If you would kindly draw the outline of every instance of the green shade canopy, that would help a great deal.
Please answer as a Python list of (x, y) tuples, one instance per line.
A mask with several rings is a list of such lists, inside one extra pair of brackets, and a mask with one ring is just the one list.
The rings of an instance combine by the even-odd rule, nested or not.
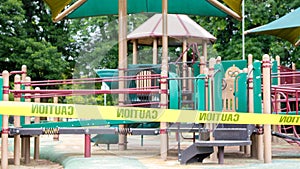
[(276, 20), (268, 24), (246, 31), (245, 34), (250, 33), (262, 34), (266, 34), (276, 36), (286, 40), (297, 46), (300, 44), (300, 7), (295, 10)]
[[(206, 16), (210, 16), (225, 17), (229, 16), (228, 14), (213, 5), (206, 0), (168, 0), (168, 13), (178, 14), (182, 14)], [(106, 15), (118, 15), (118, 0), (88, 0), (85, 3), (70, 13), (66, 18), (79, 18), (95, 16)], [(162, 13), (162, 0), (127, 0), (127, 13), (131, 14), (140, 13)]]

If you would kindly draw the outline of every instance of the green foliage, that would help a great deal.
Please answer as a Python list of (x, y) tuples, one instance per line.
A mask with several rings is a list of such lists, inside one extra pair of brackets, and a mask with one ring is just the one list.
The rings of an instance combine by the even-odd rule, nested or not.
[(0, 56), (0, 65), (1, 69), (11, 71), (16, 70), (20, 70), (22, 65), (27, 65), (28, 69), (28, 74), (32, 80), (57, 79), (67, 78), (71, 77), (74, 61), (77, 55), (76, 49), (76, 45), (70, 36), (68, 28), (68, 21), (66, 20), (54, 24), (51, 20), (51, 16), (48, 8), (47, 8), (42, 0), (1, 0), (0, 9)]
[[(94, 75), (93, 69), (97, 68), (116, 69), (118, 66), (118, 16), (99, 16), (97, 17), (77, 19), (73, 19), (71, 22), (70, 28), (72, 35), (76, 40), (80, 46), (78, 58), (76, 60), (76, 64), (74, 68), (74, 77), (87, 76)], [(128, 32), (130, 32), (138, 26), (145, 21), (148, 16), (144, 14), (139, 14), (135, 15), (129, 15), (127, 19), (128, 23)], [(132, 54), (132, 48), (129, 42), (128, 53), (128, 63), (130, 63)], [(143, 52), (143, 50), (140, 51)]]
[[(217, 37), (217, 41), (213, 46), (216, 50), (223, 60), (242, 59), (242, 23), (232, 18), (227, 18), (205, 17), (193, 16), (192, 18), (216, 37)], [(300, 61), (297, 59), (300, 54), (300, 49), (295, 47), (287, 41), (272, 36), (266, 35), (262, 35), (250, 34), (245, 36), (245, 50), (246, 58), (248, 54), (252, 54), (255, 59), (261, 60), (262, 54), (268, 54), (273, 57), (279, 55), (283, 64), (289, 66), (293, 62), (300, 66)], [(245, 31), (271, 22), (275, 20), (300, 6), (300, 1), (288, 0), (284, 1), (272, 0), (245, 0)]]

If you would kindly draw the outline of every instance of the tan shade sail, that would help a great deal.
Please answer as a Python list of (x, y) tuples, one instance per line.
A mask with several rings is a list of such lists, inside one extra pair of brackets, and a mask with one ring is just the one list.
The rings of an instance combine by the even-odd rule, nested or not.
[(242, 0), (223, 0), (225, 4), (226, 4), (235, 12), (240, 16), (242, 17), (241, 6), (242, 4)]
[(49, 7), (51, 11), (52, 15), (52, 19), (55, 19), (58, 14), (72, 1), (70, 0), (44, 0), (45, 2)]
[[(181, 45), (184, 39), (186, 39), (188, 43), (195, 43), (202, 44), (203, 40), (209, 43), (213, 42), (217, 39), (211, 34), (190, 18), (186, 15), (174, 14), (168, 14), (168, 29), (169, 45)], [(138, 44), (150, 45), (153, 43), (153, 39), (156, 38), (158, 39), (158, 45), (161, 45), (162, 29), (162, 14), (155, 14), (145, 22), (129, 34), (127, 37), (128, 40), (138, 40)]]

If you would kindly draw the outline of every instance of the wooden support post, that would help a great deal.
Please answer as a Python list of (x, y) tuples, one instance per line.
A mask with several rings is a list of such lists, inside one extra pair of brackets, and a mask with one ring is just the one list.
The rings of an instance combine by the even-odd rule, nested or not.
[[(21, 139), (19, 133), (18, 135), (14, 135), (14, 165), (20, 165), (21, 153)], [(16, 74), (14, 78), (14, 89), (16, 90), (20, 90), (21, 88), (21, 79), (20, 75)], [(14, 127), (21, 127), (20, 120), (20, 116), (14, 116)], [(16, 102), (20, 102), (20, 97), (22, 96), (15, 96), (14, 101)]]
[[(168, 4), (168, 0), (162, 0), (162, 52), (161, 73), (161, 94), (160, 107), (163, 108), (168, 108), (168, 97), (167, 88), (168, 90), (167, 83), (168, 83), (166, 78), (168, 77), (168, 34), (167, 30), (168, 30), (167, 26)], [(160, 153), (161, 157), (163, 160), (167, 160), (168, 150), (168, 132), (167, 134), (168, 123), (164, 122), (160, 122), (160, 142), (161, 140), (160, 147)]]
[[(214, 73), (214, 66), (216, 63), (216, 59), (214, 58), (210, 58), (209, 61), (209, 77), (210, 75), (208, 91), (209, 93), (209, 109), (210, 111), (214, 111), (214, 94), (213, 87), (214, 83), (213, 79)], [(217, 147), (214, 147), (214, 153), (211, 154), (210, 157), (212, 161), (217, 161)], [(214, 123), (210, 123), (209, 126), (210, 131), (214, 131), (214, 130), (216, 126)], [(214, 132), (210, 132), (210, 140), (214, 140), (213, 133)]]
[[(53, 137), (54, 142), (55, 141), (59, 141), (59, 134), (54, 134)], [(53, 97), (53, 103), (57, 104), (58, 102), (58, 97)], [(53, 121), (55, 122), (59, 122), (59, 118), (58, 117), (54, 117)]]
[[(251, 146), (249, 145), (245, 145), (244, 147), (244, 151), (245, 155), (250, 156), (251, 152)], [(243, 71), (243, 73), (249, 73), (249, 68), (244, 68)], [(249, 108), (249, 103), (248, 105), (248, 110)], [(248, 96), (249, 98), (249, 94), (248, 92)], [(248, 86), (249, 88), (249, 83)]]
[(133, 41), (133, 53), (132, 60), (132, 64), (137, 64), (138, 52), (138, 42), (135, 38)]
[[(193, 79), (188, 79), (187, 87), (189, 91), (190, 89), (192, 92), (194, 88), (193, 83)], [(188, 67), (187, 72), (188, 73), (188, 77), (193, 77), (193, 75), (192, 68), (190, 67)]]
[[(269, 55), (264, 55), (263, 58), (263, 66), (262, 64), (263, 70), (263, 113), (266, 114), (271, 114), (271, 66), (270, 59)], [(272, 145), (271, 138), (271, 125), (269, 124), (265, 124), (264, 127), (264, 140), (263, 138), (264, 144), (264, 163), (271, 163), (272, 159), (272, 149), (271, 143)]]
[(201, 56), (200, 59), (200, 74), (204, 74), (204, 69), (206, 66), (206, 64), (204, 56)]
[[(24, 137), (25, 143), (24, 141), (25, 150), (24, 148), (25, 157), (24, 155), (25, 160), (25, 164), (29, 164), (30, 162), (30, 136), (26, 137)], [(30, 95), (31, 94), (25, 94), (25, 102), (31, 102)], [(30, 116), (25, 116), (25, 124), (30, 124), (31, 122)], [(30, 77), (26, 77), (25, 79), (25, 83), (26, 82), (30, 82), (31, 80), (31, 78)], [(25, 90), (30, 90), (30, 85), (28, 85), (28, 83), (27, 84), (25, 87)]]
[[(34, 139), (34, 160), (38, 160), (39, 159), (40, 151), (39, 152), (40, 148), (39, 150), (40, 146), (40, 136), (35, 136)], [(40, 117), (35, 117), (34, 119), (34, 123), (40, 123)], [(40, 103), (40, 98), (36, 98), (33, 100), (37, 103)], [(41, 88), (37, 87), (34, 89), (38, 92), (40, 89)], [(37, 96), (41, 94), (37, 93), (35, 95)]]
[[(182, 48), (182, 52), (185, 52), (183, 53), (182, 62), (183, 62), (182, 67), (182, 74), (183, 78), (187, 77), (188, 66), (187, 63), (187, 53), (189, 53), (185, 50), (187, 50), (187, 40), (185, 39), (184, 38)], [(187, 81), (188, 80), (184, 79), (182, 81), (182, 90), (183, 92), (187, 91)], [(185, 97), (184, 95), (183, 100), (186, 100), (186, 96)]]
[(293, 71), (296, 71), (296, 64), (294, 63), (292, 63), (292, 67), (293, 73), (292, 83), (295, 84), (296, 82), (296, 77), (294, 73), (296, 73)]
[[(277, 85), (280, 85), (280, 56), (277, 55), (276, 57), (277, 65), (277, 83), (278, 81)], [(273, 111), (277, 112), (280, 112), (281, 110), (281, 102), (277, 101), (280, 99), (280, 94), (277, 94), (276, 97), (276, 105), (275, 109), (277, 109)], [(275, 136), (274, 137), (273, 135), (272, 140), (274, 143), (278, 143), (279, 142), (279, 138)], [(272, 127), (273, 131), (278, 132), (279, 132), (278, 125), (273, 125)]]
[(222, 58), (221, 60), (221, 56), (218, 56), (216, 59), (216, 64), (221, 64)]
[[(126, 40), (127, 32), (127, 0), (119, 0), (118, 8), (119, 10), (119, 19), (118, 17), (119, 23), (119, 62), (118, 60), (119, 68), (119, 76), (124, 77), (125, 75), (125, 70), (127, 67), (127, 38)], [(125, 134), (120, 134), (119, 137), (119, 150), (126, 150), (127, 148), (127, 135)], [(122, 106), (124, 105), (125, 99), (125, 94), (119, 94), (119, 105)], [(120, 81), (119, 84), (119, 89), (122, 90), (124, 89), (126, 85), (125, 81)], [(121, 124), (120, 126), (119, 124), (119, 128), (125, 128), (125, 125)]]
[(208, 58), (207, 51), (207, 42), (205, 41), (203, 41), (202, 46), (202, 53), (204, 57), (204, 62), (206, 63), (208, 59), (207, 56)]
[[(205, 104), (206, 104), (205, 106), (205, 110), (207, 110), (208, 112), (209, 108), (209, 99), (208, 94), (209, 96), (209, 90), (208, 88), (209, 84), (208, 86), (209, 81), (208, 80), (210, 79), (206, 78), (205, 81), (205, 101), (206, 99)], [(208, 78), (209, 74), (209, 70), (206, 66), (203, 71), (203, 75), (204, 73)], [(210, 128), (210, 124), (206, 123), (205, 122), (206, 128)]]
[[(8, 167), (8, 131), (9, 133), (8, 124), (8, 120), (9, 116), (7, 115), (3, 115), (2, 118), (2, 131), (1, 140), (2, 138), (1, 147), (1, 165), (2, 169), (7, 169)], [(3, 82), (3, 101), (9, 101), (9, 73), (8, 71), (4, 71), (2, 72)]]
[[(249, 76), (248, 87), (248, 109), (249, 113), (254, 113), (254, 107), (253, 86), (253, 57), (250, 53), (248, 56), (248, 72)], [(252, 144), (251, 148), (250, 153), (252, 157), (257, 157), (257, 142), (256, 135), (252, 135), (251, 138)]]
[(21, 81), (23, 81), (24, 82), (26, 78), (27, 74), (27, 66), (26, 65), (22, 65), (21, 70), (23, 72), (21, 76)]
[(153, 43), (153, 64), (158, 64), (158, 42), (157, 38), (154, 38)]
[[(27, 73), (27, 66), (26, 65), (22, 65), (21, 69), (23, 73), (22, 73), (21, 77), (21, 81), (24, 82), (26, 81)], [(21, 157), (24, 157), (25, 155), (25, 140), (24, 139), (26, 138), (22, 137), (21, 140)]]
[[(264, 141), (263, 136), (264, 138), (263, 134), (259, 134), (258, 136), (257, 134), (257, 153), (258, 151), (257, 155), (257, 159), (260, 160), (264, 160)], [(258, 126), (262, 128), (262, 126), (260, 125)]]

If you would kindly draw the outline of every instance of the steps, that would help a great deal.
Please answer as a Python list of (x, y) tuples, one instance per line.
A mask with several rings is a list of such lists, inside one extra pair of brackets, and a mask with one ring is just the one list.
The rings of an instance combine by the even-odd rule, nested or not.
[(186, 149), (182, 151), (179, 155), (179, 160), (180, 164), (186, 164), (196, 162), (201, 162), (206, 158), (212, 153), (213, 153), (213, 147), (211, 146), (204, 147), (200, 147), (195, 144), (193, 144)]
[(215, 130), (213, 131), (213, 135), (216, 141), (217, 140), (249, 140), (251, 135), (254, 130), (254, 125), (240, 124), (219, 124)]

